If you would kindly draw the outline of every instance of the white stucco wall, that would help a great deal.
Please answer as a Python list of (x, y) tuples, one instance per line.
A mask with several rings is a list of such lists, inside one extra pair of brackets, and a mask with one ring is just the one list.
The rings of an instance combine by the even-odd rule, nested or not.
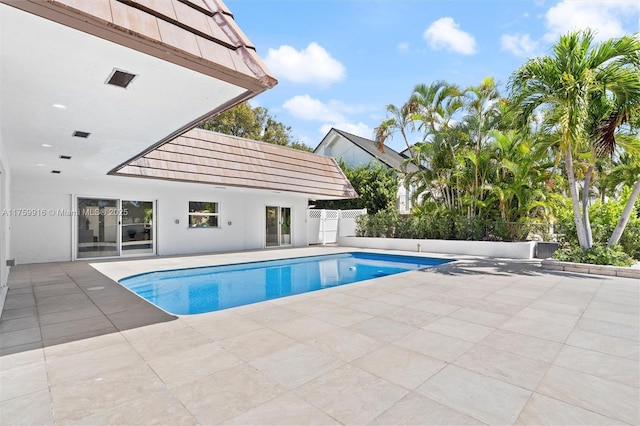
[(350, 165), (355, 166), (368, 164), (376, 158), (374, 157), (353, 143), (343, 138), (336, 138), (330, 143), (322, 147), (316, 154), (332, 157), (336, 159), (341, 159)]
[(393, 250), (416, 251), (435, 253), (440, 253), (516, 259), (533, 259), (535, 250), (536, 242), (532, 241), (522, 242), (500, 242), (445, 240), (416, 239), (373, 238), (365, 237), (338, 237), (339, 246), (350, 247), (369, 248)]
[[(11, 258), (10, 233), (11, 235), (11, 217), (5, 213), (11, 206), (10, 188), (11, 176), (7, 157), (2, 138), (2, 134), (0, 131), (0, 223), (0, 289), (4, 288), (7, 284), (7, 280), (10, 268), (6, 266), (6, 261)], [(0, 303), (0, 311), (2, 304)]]
[[(264, 248), (265, 244), (265, 206), (291, 207), (292, 211), (292, 246), (307, 246), (306, 225), (307, 198), (299, 195), (264, 191), (224, 189), (205, 185), (108, 176), (95, 181), (80, 181), (66, 180), (60, 175), (46, 179), (28, 178), (13, 179), (11, 195), (13, 208), (53, 211), (65, 209), (75, 211), (75, 197), (108, 198), (156, 202), (156, 250), (159, 255), (187, 254)], [(77, 226), (75, 217), (49, 214), (29, 217), (13, 217), (12, 248), (17, 264), (72, 260), (74, 248), (74, 233)], [(188, 201), (207, 201), (218, 202), (220, 207), (220, 228), (188, 228)]]

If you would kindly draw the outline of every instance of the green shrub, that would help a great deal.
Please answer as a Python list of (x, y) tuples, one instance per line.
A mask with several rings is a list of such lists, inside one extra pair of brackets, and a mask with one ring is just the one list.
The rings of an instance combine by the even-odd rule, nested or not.
[[(618, 199), (605, 202), (597, 201), (590, 207), (589, 211), (592, 233), (593, 245), (606, 245), (615, 228), (629, 197), (630, 189), (625, 189)], [(635, 205), (629, 221), (620, 239), (619, 244), (622, 250), (634, 259), (640, 259), (640, 198)], [(575, 247), (579, 247), (570, 199), (558, 210), (558, 222), (555, 227), (559, 242)]]
[(625, 252), (619, 244), (609, 248), (602, 244), (594, 244), (590, 249), (586, 250), (576, 246), (570, 247), (564, 247), (556, 251), (553, 256), (555, 260), (579, 263), (583, 263), (599, 265), (630, 266), (637, 262)]

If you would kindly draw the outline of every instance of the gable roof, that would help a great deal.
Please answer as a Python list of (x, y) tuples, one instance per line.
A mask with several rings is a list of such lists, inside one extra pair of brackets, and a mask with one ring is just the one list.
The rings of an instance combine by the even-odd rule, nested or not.
[[(401, 172), (414, 172), (418, 170), (418, 168), (415, 164), (409, 163), (404, 164), (408, 157), (402, 155), (386, 145), (384, 145), (384, 152), (380, 152), (375, 141), (368, 139), (334, 128), (333, 127), (323, 139), (323, 142), (333, 131), (348, 140), (374, 157), (387, 166)], [(322, 141), (314, 151), (315, 153), (322, 143)]]
[(116, 175), (210, 184), (214, 185), (299, 193), (308, 195), (312, 199), (344, 199), (357, 198), (358, 195), (334, 159), (294, 149), (199, 129), (193, 129), (174, 139), (151, 149), (109, 173)]

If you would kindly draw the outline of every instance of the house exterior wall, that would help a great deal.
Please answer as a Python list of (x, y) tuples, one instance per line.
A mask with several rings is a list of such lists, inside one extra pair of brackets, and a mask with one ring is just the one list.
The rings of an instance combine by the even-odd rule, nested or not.
[[(265, 248), (265, 206), (290, 207), (292, 212), (292, 246), (307, 246), (306, 225), (307, 198), (301, 195), (252, 190), (222, 189), (209, 185), (107, 176), (97, 182), (64, 180), (63, 176), (53, 176), (48, 179), (16, 179), (12, 185), (11, 200), (15, 209), (31, 209), (48, 214), (13, 217), (12, 250), (18, 264), (73, 260), (75, 247), (74, 242), (77, 218), (72, 215), (57, 214), (61, 211), (76, 211), (76, 197), (105, 198), (156, 202), (155, 230), (156, 255), (188, 254)], [(218, 202), (220, 207), (219, 228), (188, 228), (188, 205), (189, 201)]]
[[(332, 157), (336, 159), (341, 159), (351, 166), (367, 165), (377, 159), (376, 158), (358, 146), (344, 138), (337, 136), (326, 143), (321, 145), (316, 151), (317, 154)], [(411, 199), (413, 195), (412, 191), (405, 188), (403, 179), (399, 177), (398, 186), (398, 190), (396, 196), (396, 207), (401, 214), (406, 214), (410, 213), (412, 207), (412, 203)]]
[[(10, 267), (6, 266), (6, 261), (11, 258), (10, 236), (11, 234), (11, 218), (7, 211), (11, 209), (10, 185), (11, 179), (8, 161), (2, 138), (2, 132), (0, 132), (0, 290), (6, 287)], [(2, 303), (0, 303), (1, 310)]]
[(341, 159), (348, 164), (352, 166), (365, 165), (373, 161), (375, 158), (358, 146), (343, 138), (336, 138), (331, 141), (316, 151), (317, 154), (332, 157), (336, 159)]

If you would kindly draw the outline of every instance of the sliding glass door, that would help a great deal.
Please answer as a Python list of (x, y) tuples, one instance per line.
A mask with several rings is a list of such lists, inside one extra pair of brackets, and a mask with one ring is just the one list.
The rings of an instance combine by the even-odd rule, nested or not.
[(123, 200), (121, 204), (122, 223), (121, 228), (121, 255), (142, 254), (150, 254), (154, 252), (153, 239), (154, 241), (153, 222), (153, 202), (147, 201)]
[(77, 202), (77, 239), (76, 258), (111, 257), (123, 255), (148, 254), (155, 254), (154, 241), (154, 203), (150, 201), (122, 200), (117, 199), (85, 198), (78, 197)]
[(270, 247), (287, 245), (291, 245), (291, 208), (287, 207), (271, 206), (267, 206), (265, 211), (266, 215), (266, 239), (265, 246)]
[(77, 258), (105, 257), (116, 256), (120, 254), (118, 235), (119, 222), (118, 199), (107, 199), (77, 198), (77, 204), (78, 219), (77, 226)]

